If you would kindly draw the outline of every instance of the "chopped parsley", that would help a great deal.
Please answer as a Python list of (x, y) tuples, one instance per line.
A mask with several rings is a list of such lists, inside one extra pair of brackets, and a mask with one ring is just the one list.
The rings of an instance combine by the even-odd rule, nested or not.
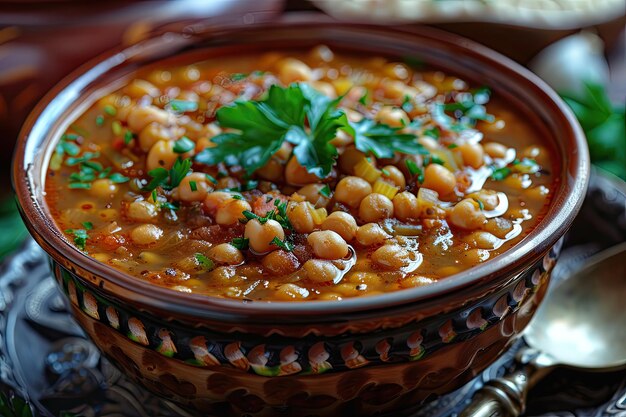
[(148, 172), (148, 176), (152, 177), (148, 184), (141, 189), (144, 191), (153, 191), (159, 186), (166, 190), (170, 190), (178, 186), (184, 177), (190, 172), (192, 163), (189, 158), (183, 159), (179, 157), (170, 170), (160, 167), (152, 170)]
[(206, 177), (208, 181), (209, 181), (214, 184), (218, 184), (216, 183), (218, 182), (216, 178), (215, 178), (209, 174), (205, 174)]
[(65, 164), (69, 166), (74, 166), (78, 165), (79, 171), (70, 174), (68, 187), (71, 189), (91, 189), (91, 183), (96, 179), (100, 179), (109, 178), (114, 183), (125, 183), (131, 179), (119, 173), (111, 173), (112, 168), (109, 167), (105, 169), (101, 163), (93, 160), (92, 159), (100, 157), (99, 153), (84, 152), (81, 157), (70, 157), (66, 159)]
[(436, 127), (429, 128), (424, 130), (423, 133), (424, 135), (438, 140), (440, 138), (441, 132), (439, 128), (435, 126)]
[(166, 201), (159, 204), (159, 207), (163, 209), (167, 209), (175, 211), (179, 209), (180, 208), (178, 204)]
[(274, 237), (270, 243), (275, 245), (284, 250), (289, 252), (293, 250), (294, 246), (293, 244), (285, 240), (284, 241), (278, 238), (279, 237)]
[(248, 238), (238, 237), (239, 238), (234, 238), (230, 243), (231, 245), (240, 250), (247, 250), (249, 246), (249, 240)]
[(234, 73), (230, 75), (230, 79), (233, 81), (240, 81), (248, 77), (248, 74), (244, 73)]
[(196, 181), (189, 181), (189, 185), (190, 189), (192, 192), (196, 192), (197, 190), (197, 185)]
[(182, 138), (174, 142), (173, 151), (176, 153), (181, 154), (186, 153), (194, 149), (195, 148), (195, 144), (192, 140), (185, 136), (182, 137)]
[(480, 199), (474, 198), (473, 199), (478, 205), (480, 210), (484, 210), (484, 204)]
[(290, 222), (287, 216), (287, 202), (283, 202), (279, 199), (274, 199), (274, 203), (275, 209), (267, 212), (265, 216), (260, 216), (248, 210), (241, 212), (245, 218), (241, 220), (244, 222), (254, 219), (258, 220), (262, 224), (266, 223), (269, 220), (274, 220), (278, 222), (285, 230), (293, 230), (293, 227)]
[(417, 179), (418, 183), (422, 183), (424, 181), (424, 177), (423, 170), (418, 166), (416, 162), (410, 159), (406, 159), (405, 163), (409, 172), (411, 176), (417, 176)]
[(198, 109), (198, 103), (193, 101), (179, 100), (171, 100), (168, 104), (169, 108), (176, 112), (181, 113), (197, 111)]
[(95, 122), (96, 126), (101, 127), (104, 123), (104, 117), (102, 115), (98, 115), (95, 120)]
[(325, 197), (330, 197), (331, 193), (330, 186), (329, 188), (328, 184), (326, 184), (319, 190), (319, 194)]
[(195, 253), (195, 255), (194, 256), (200, 267), (205, 271), (209, 271), (213, 269), (215, 265), (213, 261), (202, 253)]
[(396, 152), (408, 154), (428, 154), (427, 150), (417, 142), (416, 138), (413, 134), (399, 133), (400, 128), (396, 128), (383, 124), (379, 124), (371, 119), (364, 118), (361, 121), (353, 123), (351, 122), (345, 130), (353, 136), (356, 148), (362, 152), (372, 154), (378, 158), (392, 158)]
[(105, 105), (103, 109), (106, 114), (110, 116), (115, 116), (117, 113), (117, 111), (115, 107), (111, 105)]
[(523, 158), (521, 161), (516, 159), (513, 163), (513, 169), (518, 172), (525, 174), (532, 174), (537, 172), (541, 170), (541, 168), (535, 160), (527, 158)]
[(128, 130), (125, 133), (124, 137), (124, 141), (125, 145), (131, 144), (130, 143), (134, 138), (134, 136), (132, 132)]
[(76, 246), (81, 250), (85, 250), (86, 243), (88, 238), (89, 238), (87, 230), (83, 229), (69, 229), (65, 230), (66, 234), (73, 236), (73, 241)]
[(507, 177), (512, 173), (511, 169), (508, 167), (500, 167), (502, 168), (498, 168), (494, 169), (490, 177), (492, 179), (498, 181), (504, 180)]
[(93, 228), (93, 223), (91, 222), (83, 222), (82, 224), (85, 229), (88, 230), (92, 230)]

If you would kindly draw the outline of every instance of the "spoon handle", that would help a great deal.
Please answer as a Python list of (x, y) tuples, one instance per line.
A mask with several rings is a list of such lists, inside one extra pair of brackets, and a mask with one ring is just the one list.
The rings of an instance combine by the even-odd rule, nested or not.
[(526, 396), (529, 385), (529, 372), (533, 371), (531, 366), (525, 366), (508, 375), (489, 381), (476, 393), (469, 406), (461, 412), (460, 417), (516, 417), (523, 413), (525, 408)]

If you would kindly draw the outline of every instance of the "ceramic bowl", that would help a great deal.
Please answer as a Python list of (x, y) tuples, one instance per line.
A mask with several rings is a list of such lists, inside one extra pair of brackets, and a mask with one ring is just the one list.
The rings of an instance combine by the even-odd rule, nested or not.
[[(543, 298), (564, 234), (581, 206), (589, 174), (589, 162), (585, 139), (573, 115), (553, 91), (531, 73), (497, 53), (459, 37), (429, 28), (406, 30), (355, 24), (339, 24), (315, 17), (292, 17), (267, 25), (251, 25), (220, 29), (191, 26), (179, 33), (170, 32), (123, 51), (114, 52), (82, 67), (53, 89), (29, 117), (20, 136), (13, 167), (13, 181), (24, 218), (32, 235), (50, 256), (50, 264), (61, 289), (69, 299), (76, 319), (95, 343), (120, 369), (154, 392), (206, 415), (264, 416), (287, 415), (370, 415), (376, 413), (409, 413), (423, 403), (462, 386), (489, 365), (514, 342)], [(77, 250), (55, 226), (43, 197), (47, 162), (57, 139), (75, 114), (138, 67), (185, 52), (200, 57), (288, 48), (308, 48), (321, 42), (335, 49), (370, 55), (417, 58), (478, 85), (487, 85), (536, 125), (557, 158), (552, 206), (536, 228), (511, 250), (479, 266), (424, 287), (336, 302), (242, 302), (176, 292), (141, 281), (100, 263)]]

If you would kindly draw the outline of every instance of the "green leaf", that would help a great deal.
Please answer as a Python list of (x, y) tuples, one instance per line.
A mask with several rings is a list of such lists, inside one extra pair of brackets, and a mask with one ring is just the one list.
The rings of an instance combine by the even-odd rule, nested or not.
[(17, 205), (14, 198), (6, 198), (0, 202), (0, 230), (4, 231), (0, 235), (0, 262), (7, 255), (17, 249), (28, 235), (28, 233), (24, 225), (17, 209)]
[(141, 189), (144, 191), (152, 191), (161, 186), (163, 189), (170, 190), (178, 186), (184, 177), (188, 174), (191, 169), (192, 162), (189, 158), (183, 159), (179, 157), (169, 171), (161, 167), (149, 171), (148, 174), (152, 178), (148, 184)]
[(331, 194), (331, 191), (329, 186), (327, 185), (329, 184), (325, 184), (319, 191), (319, 194), (325, 197), (329, 198)]
[(379, 158), (392, 158), (395, 152), (410, 154), (426, 154), (428, 153), (424, 147), (416, 141), (416, 137), (411, 134), (398, 133), (399, 128), (395, 128), (382, 124), (378, 124), (373, 120), (364, 118), (360, 121), (355, 123), (350, 123), (351, 128), (347, 131), (353, 135), (356, 147), (360, 151), (366, 153), (370, 153)]

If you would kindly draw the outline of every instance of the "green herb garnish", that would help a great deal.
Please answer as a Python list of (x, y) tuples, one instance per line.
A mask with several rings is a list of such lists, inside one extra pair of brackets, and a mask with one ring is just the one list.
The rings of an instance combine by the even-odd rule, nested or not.
[(234, 73), (230, 75), (230, 79), (233, 81), (240, 81), (248, 77), (248, 74), (244, 73)]
[(174, 144), (173, 151), (180, 154), (186, 153), (194, 149), (195, 148), (195, 144), (192, 140), (185, 136), (184, 135), (181, 139), (177, 140)]
[(238, 237), (239, 238), (234, 238), (230, 243), (231, 245), (240, 250), (247, 250), (249, 246), (249, 240), (248, 238)]
[(119, 173), (114, 173), (110, 175), (109, 178), (113, 183), (124, 183), (129, 181), (131, 179)]
[(179, 209), (180, 208), (178, 204), (166, 201), (159, 204), (159, 207), (163, 209), (167, 209), (175, 211)]
[(325, 197), (329, 198), (331, 194), (331, 191), (329, 186), (327, 185), (329, 184), (325, 184), (319, 191), (319, 194)]
[(335, 136), (338, 129), (349, 125), (344, 112), (336, 108), (339, 100), (332, 100), (305, 84), (294, 84), (286, 88), (271, 85), (266, 99), (262, 101), (238, 101), (217, 111), (217, 118), (221, 126), (238, 130), (238, 133), (226, 133), (215, 136), (210, 140), (218, 146), (205, 149), (195, 156), (196, 162), (211, 165), (223, 162), (231, 166), (240, 164), (249, 175), (266, 164), (270, 157), (279, 150), (285, 140), (294, 145), (294, 153), (299, 163), (312, 173), (323, 179), (329, 174), (337, 156), (337, 150), (330, 142)]
[(614, 106), (609, 99), (605, 88), (598, 84), (587, 82), (584, 85), (584, 95), (580, 97), (574, 97), (567, 94), (561, 94), (566, 103), (570, 106), (578, 119), (586, 135), (592, 161), (596, 165), (626, 180), (626, 108), (622, 106)]
[(441, 134), (441, 132), (439, 128), (435, 126), (435, 127), (430, 128), (423, 131), (423, 134), (430, 137), (438, 140), (440, 138)]
[(97, 115), (95, 121), (96, 126), (101, 127), (104, 123), (104, 117), (101, 115)]
[(168, 104), (170, 108), (176, 112), (182, 113), (189, 112), (198, 111), (198, 103), (193, 101), (177, 100), (171, 100)]
[(195, 255), (194, 256), (199, 265), (203, 270), (208, 271), (212, 270), (215, 266), (213, 261), (202, 253), (195, 253)]
[(285, 240), (285, 241), (282, 240), (277, 237), (274, 237), (270, 243), (275, 245), (284, 250), (289, 252), (293, 250), (294, 246), (293, 244)]
[(423, 170), (419, 167), (415, 161), (408, 159), (405, 162), (405, 163), (409, 172), (411, 176), (417, 176), (417, 179), (418, 183), (422, 183), (424, 181), (424, 177)]
[(82, 224), (85, 229), (88, 230), (92, 230), (93, 228), (93, 223), (91, 222), (83, 222)]
[(117, 113), (117, 111), (115, 107), (111, 105), (105, 105), (103, 109), (106, 114), (110, 116), (115, 116)]
[(83, 229), (68, 229), (64, 231), (67, 234), (73, 236), (73, 240), (75, 245), (80, 249), (84, 251), (87, 239), (89, 238), (87, 230)]
[(401, 128), (394, 128), (384, 124), (378, 124), (373, 120), (364, 118), (360, 121), (355, 123), (350, 123), (346, 131), (351, 134), (354, 138), (356, 148), (362, 152), (372, 154), (378, 158), (389, 158), (393, 157), (395, 152), (410, 154), (428, 154), (427, 150), (420, 144), (416, 141), (416, 137), (412, 134), (398, 133)]
[(128, 145), (134, 138), (134, 136), (132, 132), (128, 130), (127, 130), (124, 135), (124, 141), (125, 145)]
[(189, 158), (183, 159), (179, 157), (169, 171), (162, 167), (154, 169), (148, 172), (148, 176), (152, 177), (149, 183), (141, 189), (144, 191), (153, 191), (159, 186), (166, 190), (170, 190), (178, 186), (184, 177), (190, 172), (192, 163)]
[(192, 192), (196, 192), (197, 190), (197, 185), (196, 181), (189, 181), (189, 185), (190, 189)]
[(503, 180), (510, 175), (512, 171), (509, 167), (504, 167), (500, 168), (494, 169), (490, 177), (490, 178), (494, 180), (499, 181)]

